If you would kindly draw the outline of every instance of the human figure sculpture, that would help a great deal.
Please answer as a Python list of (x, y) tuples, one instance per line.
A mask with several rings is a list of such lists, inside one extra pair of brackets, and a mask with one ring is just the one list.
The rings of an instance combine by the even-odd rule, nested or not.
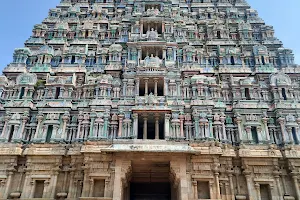
[(152, 53), (150, 57), (148, 56), (145, 57), (144, 62), (144, 66), (147, 67), (152, 66), (150, 67), (155, 67), (159, 66), (161, 62), (158, 56), (153, 57), (155, 56), (153, 55)]
[(148, 36), (146, 36), (148, 40), (151, 40), (149, 41), (153, 40), (152, 41), (155, 40), (159, 37), (158, 36), (157, 30), (154, 30), (154, 28), (150, 28), (152, 29), (149, 31), (148, 30), (146, 35)]
[(145, 67), (146, 66), (148, 66), (150, 59), (148, 55), (147, 55), (144, 60)]
[(146, 14), (149, 16), (155, 16), (159, 14), (159, 10), (156, 8), (152, 7), (151, 9), (147, 9)]

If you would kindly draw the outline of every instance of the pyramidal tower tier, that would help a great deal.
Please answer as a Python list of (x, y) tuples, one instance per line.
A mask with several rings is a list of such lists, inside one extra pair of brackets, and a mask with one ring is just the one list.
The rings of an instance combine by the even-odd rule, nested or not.
[(66, 0), (62, 0), (56, 8), (50, 9), (48, 17), (40, 24), (35, 25), (31, 36), (25, 43), (25, 47), (16, 49), (13, 56), (13, 62), (6, 67), (0, 77), (0, 199), (119, 200), (300, 200), (300, 66), (295, 64), (292, 51), (283, 47), (282, 43), (275, 37), (273, 27), (265, 24), (256, 11), (244, 0)]

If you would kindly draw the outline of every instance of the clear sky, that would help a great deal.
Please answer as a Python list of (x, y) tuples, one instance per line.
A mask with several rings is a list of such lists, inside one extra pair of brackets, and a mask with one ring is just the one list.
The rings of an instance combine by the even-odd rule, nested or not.
[[(49, 8), (54, 8), (61, 0), (7, 0), (1, 2), (0, 23), (1, 30), (0, 33), (0, 70), (2, 71), (3, 68), (12, 61), (13, 52), (15, 48), (19, 48), (24, 46), (24, 42), (30, 37), (34, 25), (42, 22), (42, 20), (47, 16)], [(285, 47), (293, 50), (296, 58), (296, 63), (300, 65), (300, 29), (299, 16), (300, 0), (288, 0), (284, 1), (280, 0), (248, 0), (248, 3), (259, 12), (260, 17), (264, 19), (267, 24), (275, 27), (275, 35), (283, 42)]]

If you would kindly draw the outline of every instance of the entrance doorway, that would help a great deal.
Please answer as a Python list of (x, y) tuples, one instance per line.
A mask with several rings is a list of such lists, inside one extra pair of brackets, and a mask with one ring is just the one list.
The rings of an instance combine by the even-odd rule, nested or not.
[(170, 166), (169, 162), (164, 162), (142, 161), (133, 162), (132, 169), (132, 174), (130, 184), (130, 200), (169, 200), (173, 199), (171, 194), (173, 189), (172, 190), (170, 179)]
[(170, 196), (171, 192), (171, 188), (170, 183), (161, 183), (157, 182), (159, 183), (131, 183), (130, 190), (131, 188), (130, 192), (131, 196), (130, 195), (130, 200), (170, 200), (171, 198)]

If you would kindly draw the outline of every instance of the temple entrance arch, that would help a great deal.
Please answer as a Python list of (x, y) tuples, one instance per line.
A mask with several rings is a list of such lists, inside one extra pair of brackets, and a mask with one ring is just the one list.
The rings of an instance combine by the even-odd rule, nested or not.
[[(163, 154), (159, 155), (148, 152), (131, 153), (130, 155), (131, 161), (127, 160), (126, 162), (130, 163), (130, 167), (126, 167), (128, 169), (126, 176), (121, 175), (121, 177), (126, 177), (122, 182), (122, 193), (121, 191), (122, 196), (117, 200), (182, 200), (186, 198), (180, 194), (180, 186), (177, 171), (178, 163), (174, 163), (171, 159), (175, 157), (168, 154)], [(126, 155), (124, 153), (121, 159), (125, 160), (130, 157)]]
[(171, 185), (169, 177), (170, 171), (170, 166), (169, 162), (164, 162), (142, 161), (134, 161), (132, 164), (132, 177), (130, 181), (130, 200), (171, 200)]

